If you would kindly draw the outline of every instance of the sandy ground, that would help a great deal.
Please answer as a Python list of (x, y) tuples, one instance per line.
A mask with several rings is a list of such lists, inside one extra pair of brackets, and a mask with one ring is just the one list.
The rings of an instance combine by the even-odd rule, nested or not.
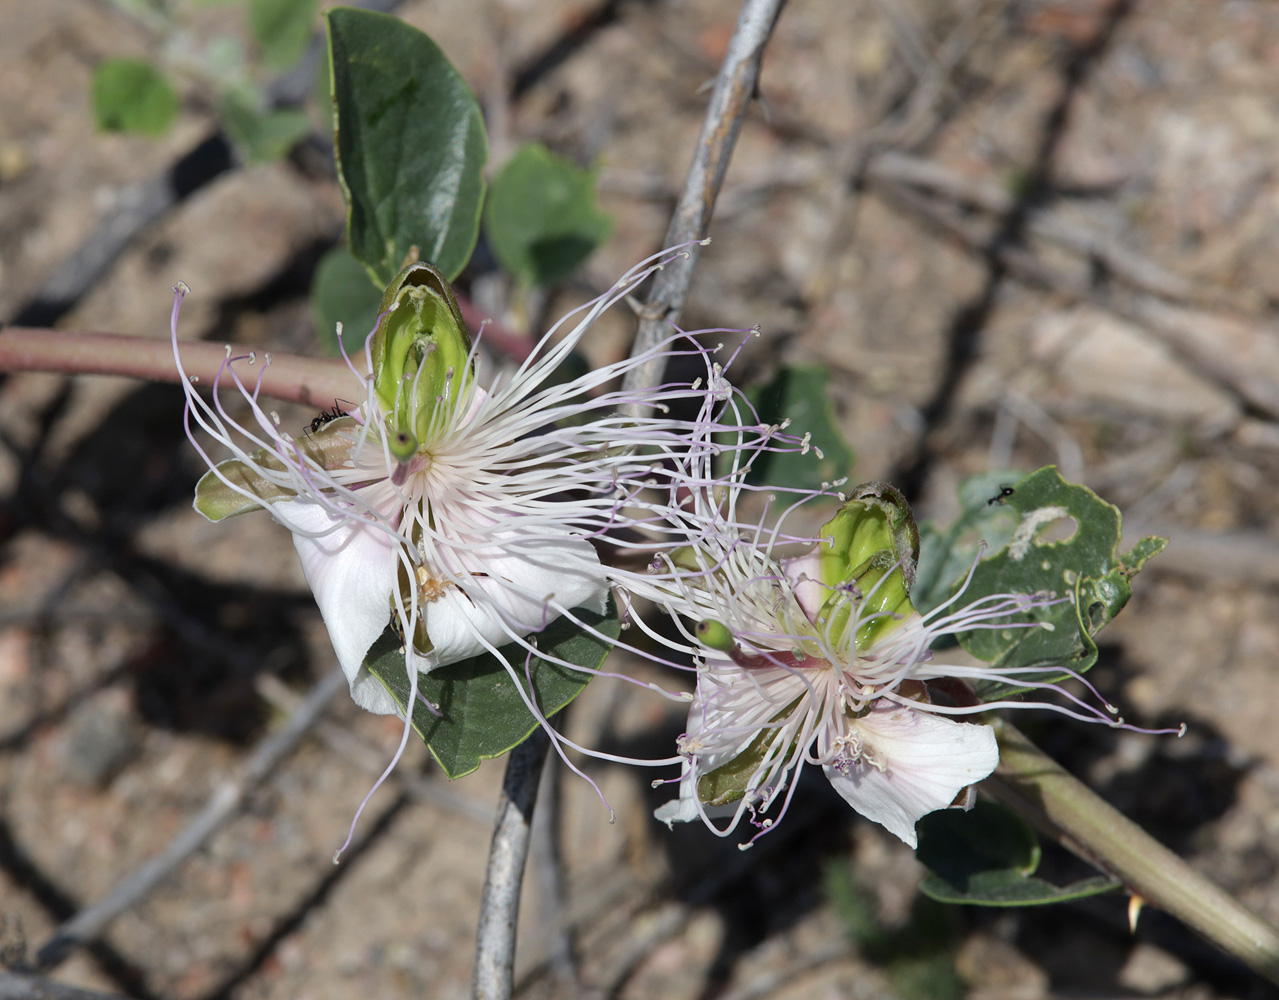
[[(737, 377), (763, 380), (787, 362), (826, 367), (842, 427), (857, 453), (854, 480), (893, 478), (930, 518), (954, 515), (954, 485), (975, 471), (1054, 462), (1172, 540), (1105, 639), (1096, 682), (1142, 724), (1189, 723), (1181, 742), (1038, 719), (1027, 723), (1048, 750), (1249, 905), (1279, 921), (1279, 513), (1274, 498), (1279, 459), (1279, 174), (1279, 7), (1263, 2), (1008, 0), (792, 0), (778, 24), (685, 315), (688, 324), (762, 328)], [(56, 925), (160, 850), (333, 662), (286, 533), (261, 516), (210, 526), (187, 503), (201, 464), (182, 437), (180, 392), (116, 379), (15, 375), (0, 384), (0, 960), (28, 961)], [(1131, 936), (1120, 895), (1042, 911), (911, 911), (920, 872), (909, 850), (814, 787), (803, 789), (786, 829), (747, 855), (695, 828), (671, 834), (651, 819), (650, 776), (604, 765), (592, 771), (618, 814), (613, 825), (590, 787), (568, 775), (559, 783), (563, 900), (546, 888), (552, 835), (543, 828), (528, 880), (517, 974), (523, 997), (740, 998), (1150, 996), (1269, 996), (1254, 979), (1156, 913)], [(356, 851), (336, 870), (328, 860), (399, 732), (342, 700), (237, 818), (159, 888), (56, 970), (57, 980), (141, 998), (466, 997), (476, 915), (501, 761), (449, 786), (416, 746), (403, 771), (424, 776), (418, 798), (390, 786), (374, 800)], [(494, 163), (529, 138), (598, 167), (602, 202), (616, 219), (615, 235), (546, 309), (552, 318), (658, 247), (737, 8), (725, 0), (496, 2), (406, 2), (400, 14), (432, 34), (475, 88), (491, 124)], [(161, 140), (95, 134), (85, 101), (91, 68), (106, 56), (161, 52), (165, 40), (106, 1), (0, 2), (0, 318), (17, 315), (137, 181), (162, 171), (213, 128), (208, 86), (188, 80), (177, 127)], [(288, 350), (317, 350), (304, 299), (311, 268), (342, 222), (341, 197), (321, 161), (304, 156), (222, 174), (141, 233), (58, 326), (165, 336), (173, 281), (190, 283), (185, 334)], [(578, 738), (663, 755), (682, 722), (656, 699), (593, 684), (567, 721)], [(827, 889), (832, 870), (855, 886), (862, 909), (930, 948), (927, 960), (850, 943)], [(623, 355), (634, 324), (622, 315), (602, 325), (585, 349), (599, 362)], [(575, 30), (581, 42), (514, 97), (518, 74)], [(240, 29), (234, 6), (192, 9), (193, 36)]]

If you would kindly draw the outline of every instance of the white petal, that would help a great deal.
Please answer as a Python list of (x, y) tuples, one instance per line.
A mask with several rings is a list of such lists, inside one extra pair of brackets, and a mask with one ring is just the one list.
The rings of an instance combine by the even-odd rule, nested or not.
[(434, 649), (428, 661), (435, 667), (485, 652), (488, 643), (498, 648), (512, 641), (512, 636), (522, 636), (541, 631), (565, 609), (585, 608), (601, 615), (606, 609), (609, 586), (595, 549), (589, 542), (566, 531), (539, 527), (534, 535), (518, 531), (496, 532), (475, 548), (455, 548), (451, 556), (450, 576), (467, 581), (462, 589), (450, 586), (440, 597), (424, 606), (423, 620)]
[(834, 788), (859, 813), (883, 826), (913, 848), (917, 846), (915, 824), (925, 814), (949, 806), (963, 788), (988, 776), (998, 763), (998, 749), (992, 727), (957, 721), (897, 705), (872, 710), (867, 716), (849, 722), (851, 731), (862, 738), (864, 759), (842, 769), (826, 765), (823, 769)]
[[(400, 714), (397, 706), (382, 684), (362, 667), (366, 653), (390, 621), (392, 588), (396, 577), (397, 543), (389, 532), (352, 520), (321, 537), (309, 537), (295, 532), (293, 540), (339, 661), (349, 681), (353, 698), (361, 707), (378, 714)], [(319, 505), (296, 501), (276, 504), (273, 509), (285, 524), (307, 531), (324, 531), (336, 520)]]
[(822, 607), (832, 594), (832, 588), (823, 582), (821, 570), (821, 558), (822, 548), (819, 544), (806, 554), (781, 561), (783, 573), (792, 586), (794, 595), (808, 617), (812, 620), (816, 618)]

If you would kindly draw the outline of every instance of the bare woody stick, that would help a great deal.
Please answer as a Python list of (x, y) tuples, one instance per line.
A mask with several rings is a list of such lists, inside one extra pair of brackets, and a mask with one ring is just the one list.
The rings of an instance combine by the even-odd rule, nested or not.
[[(668, 324), (677, 320), (683, 308), (700, 251), (696, 242), (706, 237), (714, 207), (749, 103), (755, 95), (764, 48), (785, 0), (746, 0), (741, 9), (725, 60), (716, 79), (705, 118), (685, 183), (665, 238), (665, 246), (689, 244), (687, 256), (673, 261), (654, 276), (631, 356), (649, 350), (668, 334)], [(633, 369), (625, 376), (624, 387), (629, 390), (656, 385), (663, 375), (657, 359)]]
[(473, 1000), (507, 1000), (512, 996), (517, 921), (523, 875), (527, 858), (537, 791), (549, 748), (549, 738), (541, 728), (509, 753), (480, 907), (472, 991)]
[[(515, 932), (521, 881), (527, 855), (536, 792), (549, 740), (539, 731), (510, 753), (481, 903), (472, 992), (473, 1000), (506, 1000), (512, 995), (515, 951)], [(785, 0), (744, 0), (724, 62), (717, 77), (689, 172), (666, 237), (667, 247), (703, 239), (747, 108), (755, 93), (763, 51)], [(671, 263), (655, 276), (632, 351), (632, 357), (648, 350), (667, 334), (667, 324), (677, 318), (686, 299), (699, 248), (693, 245), (686, 256)], [(625, 388), (634, 389), (656, 385), (664, 374), (655, 363), (633, 369), (626, 375)]]

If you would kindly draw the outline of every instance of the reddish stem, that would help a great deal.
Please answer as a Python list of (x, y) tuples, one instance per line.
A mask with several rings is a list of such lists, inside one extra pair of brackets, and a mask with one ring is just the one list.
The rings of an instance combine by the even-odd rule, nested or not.
[[(174, 362), (171, 342), (167, 339), (100, 333), (60, 331), (36, 328), (10, 327), (0, 330), (0, 372), (42, 371), (69, 374), (98, 374), (121, 375), (162, 382), (180, 382)], [(271, 352), (271, 363), (262, 375), (261, 395), (316, 407), (329, 407), (335, 399), (351, 396), (354, 377), (344, 361)], [(226, 357), (225, 344), (190, 341), (180, 343), (182, 362), (189, 375), (196, 375), (201, 386), (212, 386)]]

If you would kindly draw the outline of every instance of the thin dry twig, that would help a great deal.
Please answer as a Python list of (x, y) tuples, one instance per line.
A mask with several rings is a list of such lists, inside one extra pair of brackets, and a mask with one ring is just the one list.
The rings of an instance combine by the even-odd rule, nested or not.
[[(706, 238), (713, 210), (748, 106), (755, 94), (763, 52), (785, 0), (747, 0), (743, 3), (723, 64), (717, 76), (686, 180), (664, 240), (666, 246), (687, 245), (687, 255), (668, 264), (652, 281), (631, 356), (648, 351), (667, 335), (671, 324), (677, 321), (686, 299), (700, 249), (696, 242)], [(659, 358), (631, 370), (624, 380), (625, 389), (634, 389), (657, 384), (662, 375)]]
[(122, 880), (99, 902), (83, 910), (61, 925), (37, 953), (36, 966), (43, 971), (53, 968), (66, 958), (75, 947), (97, 937), (111, 920), (143, 899), (237, 814), (250, 792), (267, 778), (296, 747), (318, 721), (334, 698), (348, 687), (341, 669), (335, 669), (316, 685), (283, 727), (260, 743), (237, 777), (227, 780), (217, 788), (199, 814), (175, 837), (161, 854), (148, 861)]
[(538, 727), (529, 738), (510, 752), (490, 850), (485, 882), (481, 898), (472, 992), (473, 1000), (508, 1000), (513, 990), (516, 927), (523, 874), (527, 858), (535, 800), (550, 741), (546, 733)]
[(0, 1000), (125, 1000), (117, 994), (106, 994), (51, 982), (39, 977), (0, 971)]
[[(175, 365), (171, 343), (168, 339), (105, 333), (63, 331), (13, 326), (0, 330), (0, 372), (53, 371), (68, 374), (124, 375), (159, 382), (179, 383), (181, 379)], [(260, 393), (268, 397), (315, 406), (327, 407), (344, 394), (350, 394), (354, 376), (342, 360), (273, 353), (262, 371)], [(180, 346), (184, 368), (203, 385), (213, 386), (228, 356), (226, 344), (183, 341)]]
[[(472, 995), (477, 1000), (509, 999), (513, 986), (516, 917), (519, 903), (520, 880), (526, 860), (534, 801), (549, 738), (539, 731), (510, 754), (481, 903)], [(785, 0), (744, 0), (727, 53), (715, 83), (685, 185), (667, 233), (666, 246), (688, 244), (703, 239), (747, 108), (755, 93), (763, 51)], [(685, 256), (674, 261), (655, 276), (632, 350), (632, 357), (649, 350), (662, 339), (683, 308), (700, 249), (693, 244)], [(630, 370), (623, 385), (630, 390), (657, 384), (664, 374), (656, 362)]]

